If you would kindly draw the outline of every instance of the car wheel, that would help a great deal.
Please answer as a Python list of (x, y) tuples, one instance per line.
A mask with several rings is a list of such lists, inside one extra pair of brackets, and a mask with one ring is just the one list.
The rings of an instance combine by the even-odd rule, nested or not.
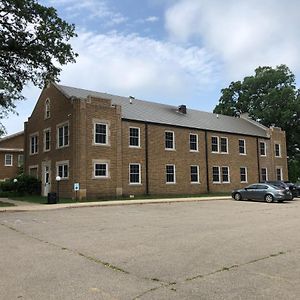
[(269, 194), (268, 193), (265, 197), (265, 201), (268, 203), (272, 203), (273, 201), (273, 196)]
[(234, 195), (234, 199), (238, 201), (242, 200), (242, 197), (240, 193), (237, 193)]

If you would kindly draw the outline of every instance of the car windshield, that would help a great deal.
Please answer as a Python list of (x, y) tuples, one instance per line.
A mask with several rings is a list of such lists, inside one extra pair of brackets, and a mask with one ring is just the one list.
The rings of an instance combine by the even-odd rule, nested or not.
[(285, 188), (282, 186), (277, 186), (270, 184), (271, 187), (277, 190), (281, 190)]

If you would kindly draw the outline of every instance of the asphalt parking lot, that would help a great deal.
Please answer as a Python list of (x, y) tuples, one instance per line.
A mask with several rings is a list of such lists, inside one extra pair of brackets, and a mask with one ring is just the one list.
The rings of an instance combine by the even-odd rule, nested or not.
[(34, 212), (0, 213), (0, 299), (300, 299), (300, 198), (288, 203), (265, 203), (227, 200), (181, 203), (79, 208)]

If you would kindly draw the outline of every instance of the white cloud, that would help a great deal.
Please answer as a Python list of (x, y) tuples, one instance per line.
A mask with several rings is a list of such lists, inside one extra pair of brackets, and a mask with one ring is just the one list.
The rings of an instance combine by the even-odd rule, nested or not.
[(177, 41), (185, 42), (193, 40), (198, 38), (204, 47), (209, 50), (218, 55), (220, 59), (224, 64), (230, 76), (240, 77), (251, 72), (259, 65), (270, 65), (274, 66), (283, 63), (289, 66), (294, 70), (299, 71), (300, 67), (300, 56), (298, 55), (300, 46), (300, 38), (298, 29), (300, 25), (300, 18), (297, 16), (300, 9), (300, 2), (296, 0), (291, 0), (287, 2), (272, 0), (227, 1), (209, 0), (180, 0), (173, 4), (166, 12), (166, 27), (171, 37)]
[(157, 16), (150, 16), (144, 20), (147, 22), (148, 22), (152, 23), (157, 22), (159, 19)]

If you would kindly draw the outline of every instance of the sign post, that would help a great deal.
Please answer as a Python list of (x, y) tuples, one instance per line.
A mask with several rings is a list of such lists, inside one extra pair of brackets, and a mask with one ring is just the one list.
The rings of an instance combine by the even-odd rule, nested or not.
[(80, 184), (78, 183), (74, 183), (73, 189), (75, 192), (75, 199), (77, 202), (77, 193), (80, 189)]

